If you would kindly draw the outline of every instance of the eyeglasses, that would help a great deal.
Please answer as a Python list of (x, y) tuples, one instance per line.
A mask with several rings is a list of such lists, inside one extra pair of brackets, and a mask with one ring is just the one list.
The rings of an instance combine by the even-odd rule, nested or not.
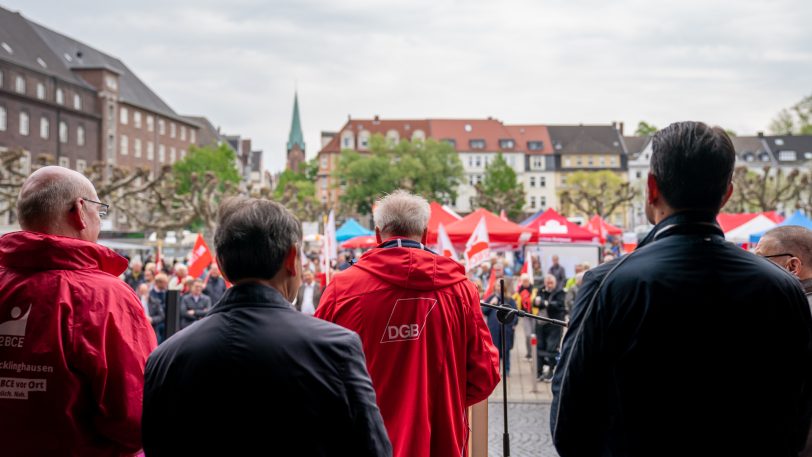
[(100, 218), (103, 218), (107, 216), (110, 205), (82, 197), (82, 200), (100, 205), (99, 214)]
[(780, 254), (766, 255), (762, 256), (764, 258), (771, 259), (769, 258), (785, 256), (796, 257), (792, 254), (788, 253), (784, 253)]

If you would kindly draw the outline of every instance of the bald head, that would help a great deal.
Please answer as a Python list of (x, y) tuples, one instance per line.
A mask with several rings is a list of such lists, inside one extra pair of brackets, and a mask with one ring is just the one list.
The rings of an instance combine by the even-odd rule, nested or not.
[(97, 204), (87, 202), (83, 199), (98, 200), (97, 194), (93, 185), (84, 175), (66, 168), (55, 166), (47, 166), (34, 171), (22, 185), (17, 204), (18, 218), (22, 229), (83, 239), (96, 242), (100, 228), (99, 207), (90, 207)]

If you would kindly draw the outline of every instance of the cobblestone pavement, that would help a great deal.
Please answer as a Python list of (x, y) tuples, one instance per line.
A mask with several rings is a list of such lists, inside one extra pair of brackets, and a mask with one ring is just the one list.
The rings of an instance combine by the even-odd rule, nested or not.
[[(509, 431), (510, 435), (510, 456), (515, 457), (557, 457), (558, 455), (552, 444), (549, 429), (550, 403), (526, 403), (508, 402)], [(489, 401), (488, 415), (489, 457), (503, 457), (503, 406), (501, 401), (494, 401)]]

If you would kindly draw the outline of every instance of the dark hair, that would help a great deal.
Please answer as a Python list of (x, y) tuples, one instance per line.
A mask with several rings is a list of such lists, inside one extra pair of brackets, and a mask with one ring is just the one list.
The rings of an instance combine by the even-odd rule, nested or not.
[(718, 212), (721, 207), (733, 174), (735, 158), (735, 151), (729, 136), (719, 127), (710, 127), (704, 123), (687, 121), (674, 123), (656, 133), (653, 138), (651, 163), (650, 168), (665, 201), (675, 210), (691, 209)]
[(218, 226), (214, 238), (217, 260), (220, 269), (231, 282), (246, 278), (272, 279), (281, 267), (285, 257), (293, 246), (302, 241), (302, 229), (299, 220), (283, 206), (273, 201), (244, 197), (236, 197), (224, 201), (219, 208)]

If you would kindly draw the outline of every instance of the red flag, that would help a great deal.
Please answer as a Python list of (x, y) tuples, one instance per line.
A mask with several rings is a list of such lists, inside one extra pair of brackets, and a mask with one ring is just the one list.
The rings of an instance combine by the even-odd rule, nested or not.
[(496, 276), (492, 267), (491, 270), (487, 288), (484, 294), (483, 300), (486, 297), (488, 297), (494, 292), (494, 288), (496, 280)]
[(457, 255), (443, 224), (441, 222), (438, 226), (438, 250), (441, 255), (447, 257), (457, 260)]
[(467, 243), (464, 255), (466, 262), (466, 269), (470, 270), (487, 260), (490, 256), (490, 248), (489, 237), (485, 219), (483, 215)]
[(211, 252), (206, 244), (204, 239), (199, 232), (196, 241), (190, 257), (190, 262), (188, 271), (189, 275), (196, 278), (200, 277), (206, 268), (211, 264), (213, 259), (211, 253)]

